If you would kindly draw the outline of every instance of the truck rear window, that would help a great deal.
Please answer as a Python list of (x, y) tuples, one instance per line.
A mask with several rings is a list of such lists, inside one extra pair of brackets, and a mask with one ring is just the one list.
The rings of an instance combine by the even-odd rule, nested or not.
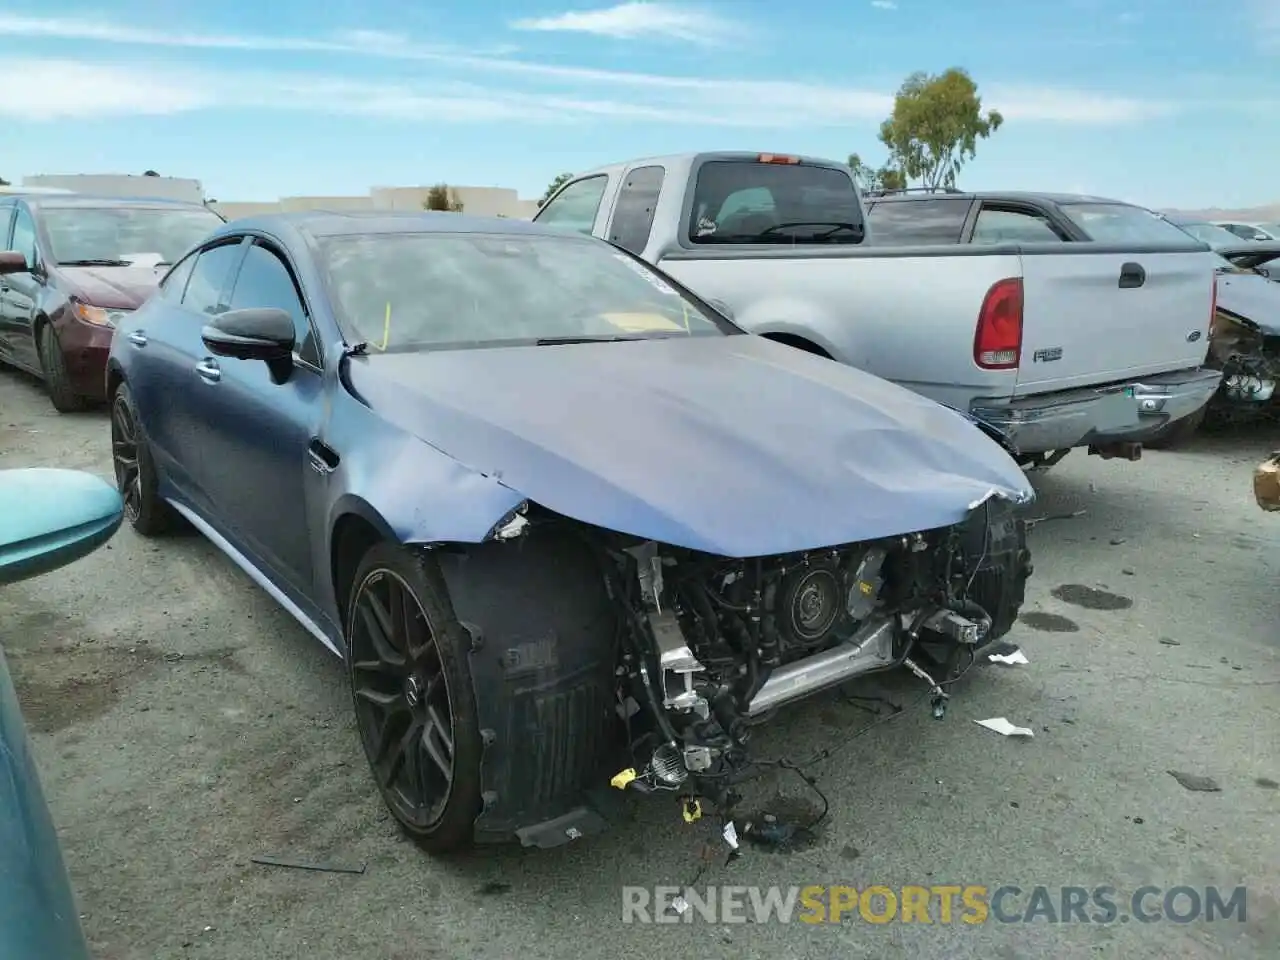
[(704, 162), (697, 172), (687, 233), (690, 241), (699, 244), (859, 244), (863, 238), (864, 221), (853, 179), (846, 170), (812, 164), (781, 164), (745, 160), (715, 161)]

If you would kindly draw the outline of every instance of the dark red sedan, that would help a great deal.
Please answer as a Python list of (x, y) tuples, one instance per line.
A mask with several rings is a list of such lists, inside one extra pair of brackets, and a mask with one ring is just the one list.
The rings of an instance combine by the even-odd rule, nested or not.
[(173, 201), (93, 197), (77, 194), (0, 196), (0, 250), (21, 257), (5, 256), (0, 264), (0, 362), (32, 372), (44, 381), (56, 410), (67, 413), (105, 399), (105, 365), (115, 325), (121, 315), (137, 308), (156, 288), (168, 265), (224, 221), (219, 215), (201, 205)]

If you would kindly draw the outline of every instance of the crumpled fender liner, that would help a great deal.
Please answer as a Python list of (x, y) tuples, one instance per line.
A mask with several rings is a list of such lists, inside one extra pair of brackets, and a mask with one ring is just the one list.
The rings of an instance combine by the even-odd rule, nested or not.
[(983, 646), (1005, 636), (1015, 623), (1025, 599), (1026, 583), (1034, 571), (1028, 546), (1026, 521), (1018, 506), (1000, 498), (992, 497), (972, 511), (963, 529), (962, 540), (965, 556), (974, 571), (968, 597), (980, 605), (992, 619), (992, 625), (984, 641)]
[(614, 705), (613, 677), (619, 633), (616, 607), (608, 596), (595, 556), (570, 528), (535, 529), (515, 541), (480, 544), (440, 558), (457, 616), (472, 636), (469, 664), (484, 749), (481, 768), (482, 807), (475, 821), (476, 842), (502, 842), (518, 837), (525, 845), (551, 846), (604, 828), (604, 820), (585, 805), (584, 790), (607, 780), (617, 721)]

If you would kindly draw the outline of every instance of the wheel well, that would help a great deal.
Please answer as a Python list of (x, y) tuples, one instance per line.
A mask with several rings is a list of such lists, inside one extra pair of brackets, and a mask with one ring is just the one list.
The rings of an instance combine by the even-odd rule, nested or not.
[(764, 337), (809, 353), (824, 357), (828, 359), (833, 359), (827, 351), (815, 343), (803, 337), (794, 334), (784, 333), (765, 333)]
[(38, 357), (42, 355), (42, 336), (44, 327), (50, 322), (46, 314), (41, 313), (36, 315), (32, 327), (32, 333), (34, 342)]
[(348, 600), (355, 574), (362, 558), (369, 549), (384, 539), (382, 535), (372, 523), (357, 514), (349, 513), (339, 517), (334, 530), (331, 548), (331, 572), (336, 604), (341, 620), (340, 626), (345, 630)]
[(117, 387), (123, 382), (124, 378), (120, 370), (114, 367), (110, 367), (107, 372), (106, 389), (106, 395), (108, 402), (111, 402)]

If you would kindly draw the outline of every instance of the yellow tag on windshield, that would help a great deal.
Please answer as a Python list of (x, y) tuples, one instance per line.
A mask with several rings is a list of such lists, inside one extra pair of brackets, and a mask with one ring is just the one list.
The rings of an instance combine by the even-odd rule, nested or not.
[(640, 333), (659, 330), (664, 331), (675, 331), (686, 329), (679, 324), (660, 314), (654, 313), (603, 313), (603, 318), (613, 325), (626, 332), (633, 333)]

